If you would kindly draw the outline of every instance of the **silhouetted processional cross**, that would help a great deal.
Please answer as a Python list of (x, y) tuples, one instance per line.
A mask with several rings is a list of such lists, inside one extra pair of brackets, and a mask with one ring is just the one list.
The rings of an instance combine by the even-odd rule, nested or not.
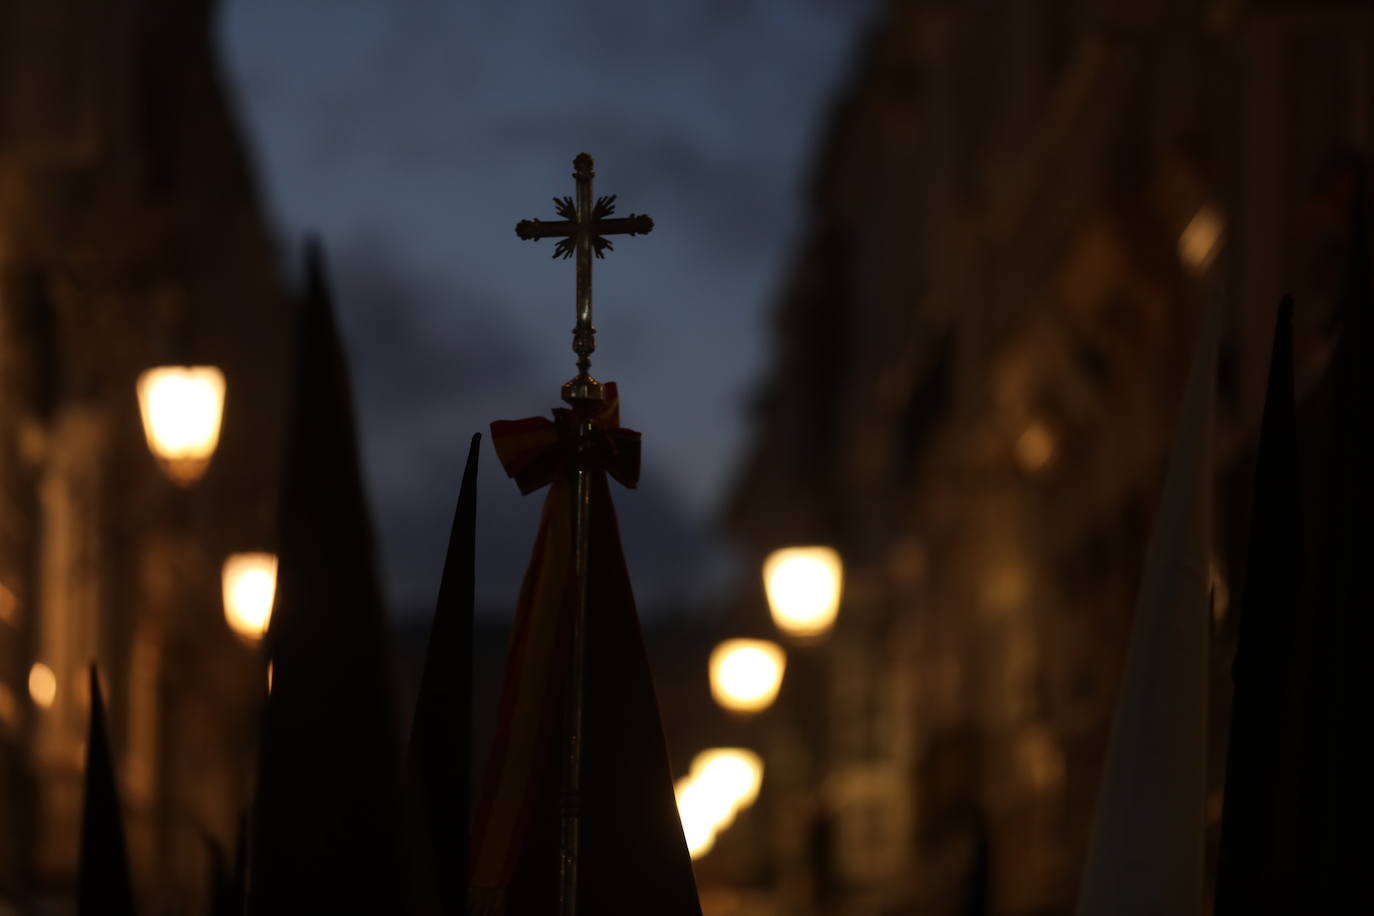
[(600, 258), (614, 246), (605, 236), (648, 234), (654, 222), (646, 215), (631, 214), (624, 218), (613, 218), (615, 195), (592, 199), (593, 159), (584, 152), (574, 159), (576, 197), (553, 198), (560, 221), (522, 220), (515, 228), (520, 239), (558, 238), (554, 258), (576, 257), (576, 325), (573, 331), (573, 349), (577, 356), (578, 375), (562, 385), (562, 396), (576, 421), (576, 438), (572, 449), (573, 561), (576, 586), (576, 605), (572, 623), (571, 654), (564, 697), (562, 785), (560, 789), (559, 910), (560, 916), (577, 916), (582, 780), (581, 782), (586, 618), (588, 613), (588, 558), (590, 549), (591, 473), (594, 422), (606, 399), (603, 387), (589, 372), (595, 345), (595, 329), (592, 324), (592, 256)]
[(654, 225), (650, 216), (631, 213), (625, 218), (611, 218), (615, 210), (615, 195), (598, 197), (593, 204), (592, 185), (594, 176), (592, 156), (583, 153), (574, 158), (576, 197), (554, 197), (554, 203), (561, 220), (545, 222), (538, 219), (522, 220), (516, 226), (516, 234), (523, 240), (558, 238), (553, 255), (556, 259), (576, 256), (576, 326), (573, 332), (573, 349), (578, 357), (578, 375), (563, 386), (563, 398), (570, 403), (602, 400), (601, 385), (590, 375), (591, 355), (595, 348), (595, 329), (592, 324), (592, 256), (602, 258), (614, 245), (604, 236), (620, 234), (634, 235), (650, 233)]

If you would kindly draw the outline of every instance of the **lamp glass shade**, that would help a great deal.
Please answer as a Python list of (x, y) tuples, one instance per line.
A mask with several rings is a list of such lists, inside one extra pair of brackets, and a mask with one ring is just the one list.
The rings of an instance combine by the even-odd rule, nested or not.
[(231, 554), (225, 561), (222, 570), (222, 588), (225, 618), (232, 630), (240, 636), (251, 641), (260, 640), (270, 620), (275, 594), (278, 561), (274, 554), (255, 552)]
[(786, 657), (784, 650), (777, 644), (767, 640), (731, 639), (718, 644), (712, 651), (709, 660), (710, 687), (713, 697), (720, 706), (733, 712), (754, 713), (762, 711), (772, 705), (778, 695), (785, 667)]
[(212, 366), (163, 366), (147, 370), (140, 375), (136, 386), (143, 427), (149, 448), (169, 478), (180, 485), (189, 485), (202, 477), (218, 444), (226, 389), (225, 377), (219, 368)]
[(767, 598), (774, 622), (781, 631), (794, 638), (814, 638), (825, 634), (833, 625), (837, 616), (843, 584), (843, 564), (837, 551), (827, 546), (801, 546), (774, 550), (763, 563), (763, 576)]

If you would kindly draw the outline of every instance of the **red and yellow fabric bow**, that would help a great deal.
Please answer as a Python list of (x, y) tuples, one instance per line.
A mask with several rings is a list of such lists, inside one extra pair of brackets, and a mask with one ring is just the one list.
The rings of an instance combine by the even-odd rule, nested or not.
[[(528, 494), (552, 482), (560, 470), (568, 465), (575, 456), (577, 418), (574, 410), (557, 407), (552, 421), (544, 417), (533, 417), (512, 421), (495, 421), (491, 425), (493, 443), (502, 466), (515, 481), (523, 494)], [(612, 382), (604, 385), (605, 400), (592, 418), (592, 442), (589, 457), (595, 467), (602, 467), (615, 479), (629, 489), (637, 486), (640, 467), (641, 433), (619, 427), (619, 402), (617, 386)]]

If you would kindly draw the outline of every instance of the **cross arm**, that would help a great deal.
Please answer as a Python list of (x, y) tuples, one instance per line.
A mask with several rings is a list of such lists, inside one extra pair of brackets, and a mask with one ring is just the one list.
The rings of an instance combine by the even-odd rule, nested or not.
[(594, 224), (593, 231), (598, 235), (626, 234), (631, 236), (650, 233), (654, 226), (653, 220), (647, 215), (631, 213), (628, 217), (611, 219), (603, 219)]
[[(543, 221), (536, 218), (519, 221), (515, 228), (517, 236), (523, 240), (535, 240), (554, 237), (559, 238), (571, 237), (577, 232), (578, 222), (569, 220)], [(652, 231), (654, 224), (651, 216), (631, 213), (628, 217), (598, 220), (592, 226), (593, 233), (598, 235), (621, 234), (633, 235), (646, 234)]]
[[(581, 222), (573, 220), (546, 222), (536, 219), (520, 221), (516, 227), (517, 236), (524, 240), (535, 240), (552, 237), (560, 239), (553, 254), (555, 258), (568, 258), (572, 256), (577, 246), (576, 240)], [(606, 250), (613, 250), (613, 245), (604, 235), (624, 234), (632, 236), (651, 232), (654, 224), (649, 216), (641, 214), (632, 214), (623, 218), (594, 220), (590, 226), (590, 247), (596, 258), (602, 258)]]
[[(571, 257), (576, 247), (574, 240), (585, 225), (594, 254), (599, 258), (613, 247), (605, 235), (626, 234), (632, 236), (652, 232), (653, 220), (647, 215), (631, 213), (628, 217), (612, 219), (615, 208), (615, 194), (597, 199), (593, 207), (588, 200), (583, 204), (584, 212), (579, 214), (578, 206), (571, 197), (554, 197), (555, 208), (563, 220), (546, 222), (538, 219), (522, 220), (515, 226), (517, 236), (523, 240), (535, 240), (552, 237), (561, 239), (553, 257)], [(589, 193), (588, 187), (578, 193)], [(586, 168), (590, 168), (589, 156)]]
[(565, 220), (545, 222), (536, 218), (519, 221), (514, 229), (518, 237), (523, 240), (535, 240), (552, 237), (564, 238), (574, 236), (577, 230), (577, 222)]

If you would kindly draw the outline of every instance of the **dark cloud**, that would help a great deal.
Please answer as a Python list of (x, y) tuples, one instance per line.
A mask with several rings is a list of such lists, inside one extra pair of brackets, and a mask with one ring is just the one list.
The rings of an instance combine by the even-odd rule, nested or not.
[[(331, 248), (331, 270), (358, 399), (364, 455), (389, 589), (399, 606), (414, 607), (433, 599), (469, 438), (499, 416), (513, 419), (523, 415), (516, 403), (504, 414), (499, 400), (508, 398), (509, 378), (535, 378), (531, 357), (515, 330), (502, 321), (500, 303), (475, 292), (464, 294), (408, 263), (382, 238), (361, 235)], [(621, 522), (640, 595), (646, 606), (682, 602), (699, 591), (706, 551), (704, 534), (687, 519), (662, 474), (649, 471), (638, 491), (617, 493)], [(479, 590), (484, 606), (510, 607), (532, 545), (542, 495), (522, 497), (499, 467), (489, 442), (484, 442), (479, 494), (481, 536)], [(546, 412), (553, 399), (532, 389), (524, 400), (534, 413)]]
[(533, 364), (529, 351), (522, 347), (517, 332), (501, 319), (511, 310), (498, 294), (465, 287), (452, 277), (436, 278), (402, 257), (393, 238), (369, 230), (331, 246), (331, 265), (363, 401), (374, 415), (402, 421), (411, 416), (428, 412), (438, 403), (451, 410), (454, 403), (480, 395), (507, 378), (528, 376)]
[[(597, 271), (598, 375), (623, 383), (626, 423), (645, 432), (645, 480), (640, 492), (617, 494), (631, 566), (646, 606), (693, 592), (721, 551), (706, 532), (743, 431), (736, 398), (761, 368), (766, 341), (761, 318), (801, 214), (798, 191), (809, 148), (872, 0), (604, 0), (595, 4), (529, 0), (406, 0), (234, 0), (224, 7), (224, 45), (271, 203), (287, 233), (318, 226), (329, 241), (345, 333), (355, 372), (367, 466), (392, 597), (405, 606), (425, 607), (432, 598), (468, 436), (493, 420), (547, 412), (570, 373), (571, 267), (512, 237), (515, 219), (549, 215), (549, 196), (570, 193), (569, 159), (582, 149), (597, 155), (600, 193), (618, 193), (622, 209), (653, 214), (658, 226), (651, 238), (628, 240)], [(483, 595), (510, 601), (533, 537), (539, 499), (519, 497), (486, 450), (482, 481)]]
[[(358, 401), (365, 467), (371, 486), (375, 520), (381, 534), (385, 572), (391, 594), (407, 605), (437, 586), (452, 508), (470, 434), (487, 429), (495, 389), (510, 377), (527, 375), (530, 355), (520, 346), (518, 335), (501, 322), (502, 310), (487, 296), (439, 282), (402, 258), (387, 239), (371, 234), (350, 238), (332, 249), (332, 273)], [(500, 482), (487, 467), (484, 474), (484, 491)], [(497, 502), (497, 519), (521, 513)]]

